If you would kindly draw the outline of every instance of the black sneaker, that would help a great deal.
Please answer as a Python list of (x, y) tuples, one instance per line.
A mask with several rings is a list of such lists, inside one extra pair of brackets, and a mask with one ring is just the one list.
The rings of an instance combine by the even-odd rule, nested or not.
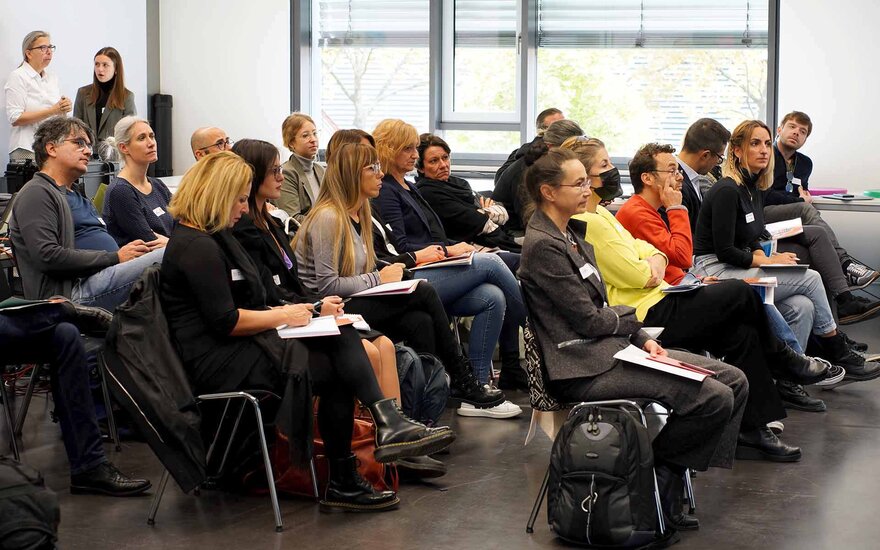
[(872, 269), (867, 266), (851, 259), (844, 271), (844, 273), (850, 290), (856, 290), (865, 288), (880, 277), (880, 272)]
[(489, 408), (497, 406), (504, 402), (506, 398), (504, 393), (487, 385), (483, 385), (479, 384), (472, 372), (468, 371), (463, 373), (452, 382), (450, 395), (452, 398), (471, 405), (477, 408)]
[(838, 304), (838, 311), (839, 323), (844, 325), (859, 322), (873, 317), (880, 313), (880, 301), (870, 301), (862, 297), (856, 296), (850, 296), (852, 297)]
[(780, 380), (776, 382), (777, 390), (786, 409), (794, 409), (809, 412), (826, 412), (826, 407), (824, 401), (810, 396), (805, 390), (803, 386), (789, 382)]
[(853, 340), (849, 338), (847, 334), (842, 331), (838, 329), (838, 333), (842, 335), (848, 347), (854, 351), (858, 352), (863, 353), (868, 351), (868, 344), (864, 343)]

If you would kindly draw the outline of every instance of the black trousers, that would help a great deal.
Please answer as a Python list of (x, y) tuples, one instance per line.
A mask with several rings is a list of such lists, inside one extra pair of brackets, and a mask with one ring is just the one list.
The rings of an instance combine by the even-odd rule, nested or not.
[[(368, 406), (384, 398), (356, 329), (349, 327), (341, 327), (339, 336), (319, 337), (298, 339), (296, 343), (308, 347), (309, 371), (312, 393), (320, 397), (318, 412), (318, 426), (329, 458), (345, 458), (351, 454), (351, 440), (354, 418), (354, 398)], [(204, 386), (196, 388), (197, 393), (254, 389), (273, 391), (280, 395), (284, 393), (285, 377), (279, 370), (276, 361), (268, 356), (256, 343), (249, 339), (241, 339), (240, 346), (252, 346), (257, 349), (244, 351), (240, 356), (249, 356), (252, 351), (257, 355), (242, 383), (233, 384), (218, 379), (208, 387)]]
[(450, 327), (449, 320), (437, 293), (430, 284), (420, 283), (413, 293), (406, 295), (352, 298), (345, 308), (346, 312), (362, 315), (371, 327), (382, 332), (396, 342), (402, 341), (418, 352), (437, 355), (449, 371), (461, 358), (461, 349), (454, 337)]
[(686, 293), (669, 295), (649, 309), (644, 321), (645, 325), (665, 327), (659, 341), (666, 347), (680, 347), (696, 352), (705, 350), (742, 370), (748, 379), (750, 391), (742, 423), (743, 431), (758, 429), (773, 420), (785, 418), (786, 414), (773, 381), (769, 366), (774, 354), (784, 345), (772, 335), (763, 305), (757, 293), (747, 284), (741, 281), (724, 281)]
[(89, 382), (89, 368), (79, 330), (73, 324), (64, 321), (66, 316), (59, 306), (34, 309), (9, 315), (0, 313), (0, 348), (4, 362), (12, 364), (23, 362), (49, 363), (51, 370), (50, 380), (56, 411), (58, 415), (65, 449), (72, 474), (85, 472), (107, 461), (104, 451)]

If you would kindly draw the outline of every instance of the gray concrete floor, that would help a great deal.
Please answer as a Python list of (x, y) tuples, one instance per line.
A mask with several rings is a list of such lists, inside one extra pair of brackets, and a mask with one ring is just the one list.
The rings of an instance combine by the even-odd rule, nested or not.
[[(150, 497), (125, 499), (69, 495), (66, 459), (56, 425), (48, 421), (48, 407), (42, 397), (35, 398), (25, 429), (23, 461), (43, 471), (49, 486), (59, 494), (62, 516), (59, 539), (64, 549), (145, 548), (181, 549), (206, 548), (406, 548), (511, 549), (561, 546), (548, 530), (543, 509), (533, 535), (525, 534), (525, 523), (547, 464), (551, 442), (541, 432), (528, 447), (522, 447), (530, 415), (527, 394), (515, 394), (515, 401), (523, 406), (525, 415), (513, 421), (447, 417), (460, 435), (446, 459), (450, 473), (432, 484), (402, 485), (400, 510), (379, 514), (322, 514), (309, 499), (288, 498), (281, 501), (285, 530), (275, 534), (268, 498), (239, 496), (207, 491), (197, 497), (183, 494), (171, 482), (153, 528), (145, 524)], [(875, 499), (880, 490), (876, 464), (880, 451), (880, 384), (880, 380), (829, 391), (811, 391), (826, 400), (829, 411), (823, 414), (790, 412), (782, 438), (803, 448), (804, 459), (795, 465), (740, 461), (732, 471), (701, 472), (695, 479), (699, 517), (703, 525), (699, 532), (683, 533), (678, 549), (729, 548), (820, 549), (872, 549), (880, 547), (880, 522)], [(157, 481), (163, 469), (144, 443), (126, 443), (120, 454), (107, 447), (112, 460), (125, 471)], [(851, 337), (870, 343), (872, 351), (880, 352), (880, 319), (846, 328)]]

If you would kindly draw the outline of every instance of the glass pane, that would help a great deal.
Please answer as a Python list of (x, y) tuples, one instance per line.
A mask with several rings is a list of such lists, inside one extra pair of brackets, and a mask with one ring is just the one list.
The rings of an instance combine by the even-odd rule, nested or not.
[(443, 132), (443, 138), (449, 144), (454, 161), (456, 153), (489, 154), (508, 154), (520, 146), (520, 133), (512, 131), (474, 131), (448, 130)]
[(426, 131), (428, 127), (429, 75), (428, 69), (429, 57), (428, 48), (362, 47), (327, 47), (319, 50), (316, 74), (320, 79), (319, 98), (317, 102), (320, 108), (319, 124), (324, 130), (323, 135), (327, 137), (339, 128), (361, 128), (370, 132), (380, 120), (387, 118), (400, 118), (413, 125), (420, 131)]
[(479, 1), (475, 0), (455, 0), (454, 39), (453, 110), (458, 113), (470, 112), (491, 113), (511, 113), (516, 111), (516, 72), (517, 64), (516, 41), (516, 2), (512, 0)]
[(604, 140), (612, 156), (631, 157), (642, 144), (653, 141), (672, 144), (678, 149), (689, 125), (700, 117), (715, 118), (731, 130), (744, 119), (762, 119), (766, 116), (767, 48), (735, 49), (610, 49), (538, 48), (538, 105), (551, 105), (562, 109), (567, 117), (579, 122), (587, 134)]

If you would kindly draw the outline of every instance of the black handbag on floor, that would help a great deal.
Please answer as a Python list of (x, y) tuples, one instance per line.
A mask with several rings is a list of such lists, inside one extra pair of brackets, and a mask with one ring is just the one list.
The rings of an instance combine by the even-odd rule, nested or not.
[(39, 472), (9, 458), (0, 457), (0, 550), (38, 550), (54, 548), (57, 537), (57, 529), (60, 519), (60, 511), (56, 494), (45, 486), (43, 478)]

